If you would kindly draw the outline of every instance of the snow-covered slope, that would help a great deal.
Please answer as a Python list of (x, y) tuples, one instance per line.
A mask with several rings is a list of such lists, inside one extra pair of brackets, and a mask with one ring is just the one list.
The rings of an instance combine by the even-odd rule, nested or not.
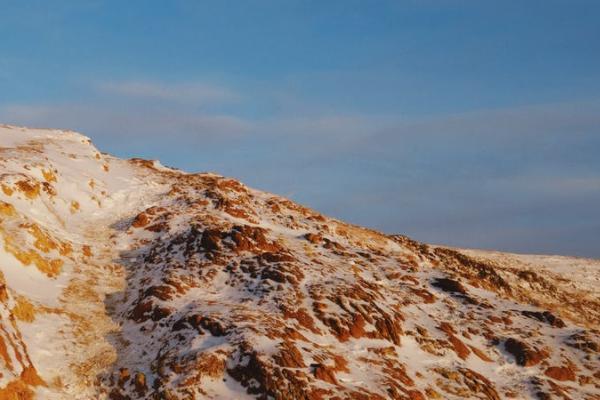
[(120, 160), (97, 151), (87, 137), (71, 132), (0, 126), (0, 399), (460, 399), (549, 398), (600, 399), (600, 298), (600, 261), (501, 254), (430, 246), (399, 236), (389, 236), (332, 219), (280, 197), (248, 188), (237, 181), (212, 174), (186, 174), (143, 159)]

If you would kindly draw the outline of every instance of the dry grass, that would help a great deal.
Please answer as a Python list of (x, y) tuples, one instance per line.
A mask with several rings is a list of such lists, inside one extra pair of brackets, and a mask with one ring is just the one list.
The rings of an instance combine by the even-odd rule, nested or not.
[(7, 196), (11, 196), (14, 192), (14, 190), (10, 187), (6, 185), (2, 184), (0, 185), (2, 189), (2, 190)]
[(23, 180), (15, 183), (15, 186), (16, 184), (18, 190), (24, 194), (29, 199), (34, 199), (38, 197), (40, 192), (40, 185), (38, 182), (32, 183), (28, 181)]
[(34, 264), (38, 269), (49, 277), (54, 277), (59, 274), (64, 263), (61, 259), (49, 259), (42, 257), (39, 253), (32, 249), (28, 250), (23, 250), (15, 243), (13, 238), (6, 235), (0, 227), (0, 233), (3, 233), (4, 239), (4, 246), (5, 250), (16, 258), (24, 265), (29, 265)]
[(42, 169), (42, 173), (44, 177), (45, 180), (50, 183), (52, 182), (56, 182), (57, 180), (56, 175), (51, 171), (47, 171), (44, 169)]
[(19, 320), (26, 322), (33, 322), (35, 319), (36, 310), (34, 305), (28, 301), (28, 299), (22, 296), (18, 296), (15, 300), (16, 304), (12, 311), (13, 316)]
[(16, 211), (13, 205), (2, 201), (0, 201), (0, 215), (8, 216), (9, 217), (14, 216), (16, 215)]

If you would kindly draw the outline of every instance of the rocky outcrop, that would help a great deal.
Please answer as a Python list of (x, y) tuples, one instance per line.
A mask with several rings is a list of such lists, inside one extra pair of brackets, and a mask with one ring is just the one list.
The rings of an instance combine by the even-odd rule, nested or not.
[(0, 128), (0, 314), (0, 399), (158, 399), (181, 400), (243, 398), (329, 400), (524, 399), (547, 398), (596, 399), (600, 394), (599, 344), (597, 290), (587, 284), (600, 276), (600, 263), (583, 264), (589, 279), (576, 280), (576, 270), (560, 275), (563, 264), (551, 271), (534, 258), (525, 263), (509, 255), (488, 255), (424, 244), (400, 235), (391, 236), (335, 220), (286, 199), (247, 187), (238, 181), (209, 173), (187, 174), (144, 159), (119, 160), (97, 151), (85, 137), (71, 132), (40, 131)]

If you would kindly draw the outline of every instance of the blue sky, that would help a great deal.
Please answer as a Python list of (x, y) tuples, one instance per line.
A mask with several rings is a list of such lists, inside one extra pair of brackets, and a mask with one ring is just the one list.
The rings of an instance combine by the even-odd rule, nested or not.
[(12, 1), (0, 0), (0, 121), (4, 123), (75, 129), (89, 135), (102, 150), (124, 157), (142, 156), (191, 171), (213, 171), (238, 178), (255, 187), (284, 195), (330, 215), (388, 232), (403, 233), (427, 242), (534, 253), (552, 253), (600, 257), (600, 3), (596, 1), (489, 1), (485, 0), (327, 1)]

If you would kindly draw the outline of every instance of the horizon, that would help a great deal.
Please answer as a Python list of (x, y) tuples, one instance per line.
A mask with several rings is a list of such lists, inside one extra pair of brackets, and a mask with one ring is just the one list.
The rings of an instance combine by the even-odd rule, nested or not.
[(143, 157), (190, 172), (211, 171), (235, 178), (252, 187), (281, 195), (339, 219), (392, 234), (403, 234), (420, 241), (455, 247), (526, 253), (600, 258), (600, 42), (600, 26), (596, 20), (600, 4), (592, 1), (562, 1), (510, 3), (385, 1), (370, 3), (357, 1), (223, 2), (132, 2), (124, 5), (114, 1), (52, 2), (3, 3), (4, 22), (0, 28), (0, 123), (74, 130), (90, 137), (98, 149), (122, 158)]

